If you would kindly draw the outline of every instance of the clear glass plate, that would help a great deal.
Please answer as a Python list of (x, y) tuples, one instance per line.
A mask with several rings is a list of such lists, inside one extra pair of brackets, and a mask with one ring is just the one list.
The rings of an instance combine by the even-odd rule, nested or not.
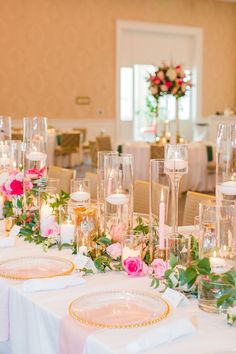
[(0, 262), (0, 277), (2, 277), (20, 280), (24, 280), (36, 278), (47, 278), (59, 276), (66, 275), (72, 272), (74, 268), (74, 264), (70, 261), (66, 259), (57, 257), (51, 257), (22, 257), (18, 258), (10, 259)]
[(140, 327), (150, 325), (160, 321), (166, 317), (170, 313), (170, 308), (167, 302), (160, 297), (149, 293), (139, 291), (127, 290), (113, 290), (109, 291), (97, 292), (84, 295), (78, 298), (71, 303), (69, 307), (69, 312), (72, 317), (84, 324), (102, 328), (129, 328)]

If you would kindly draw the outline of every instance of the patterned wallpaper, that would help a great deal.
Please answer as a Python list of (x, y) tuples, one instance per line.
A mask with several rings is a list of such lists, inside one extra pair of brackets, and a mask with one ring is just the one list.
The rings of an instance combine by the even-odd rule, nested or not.
[[(117, 19), (133, 20), (171, 24), (197, 26), (203, 28), (204, 32), (203, 85), (203, 115), (208, 115), (227, 106), (236, 106), (236, 4), (219, 2), (214, 0), (19, 0), (5, 0), (0, 2), (0, 110), (1, 114), (9, 114), (15, 117), (20, 117), (28, 115), (45, 115), (52, 118), (115, 118), (115, 23)], [(91, 96), (91, 104), (87, 106), (77, 106), (74, 98), (79, 95)], [(102, 109), (102, 114), (97, 113)]]

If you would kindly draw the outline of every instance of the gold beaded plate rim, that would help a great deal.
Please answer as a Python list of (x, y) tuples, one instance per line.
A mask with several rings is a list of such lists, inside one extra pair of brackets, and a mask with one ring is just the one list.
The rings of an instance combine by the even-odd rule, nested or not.
[[(136, 290), (124, 289), (119, 289), (117, 290), (112, 290), (102, 291), (87, 293), (77, 298), (70, 303), (69, 308), (69, 315), (74, 319), (85, 325), (86, 325), (98, 328), (120, 329), (125, 328), (133, 328), (144, 327), (152, 325), (161, 321), (167, 317), (170, 313), (171, 309), (169, 303), (165, 300), (159, 295), (141, 291)], [(131, 324), (112, 324), (112, 325), (101, 323), (86, 319), (77, 315), (73, 310), (73, 306), (76, 301), (81, 300), (90, 296), (105, 294), (120, 294), (126, 294), (139, 295), (154, 299), (162, 302), (166, 307), (162, 314), (151, 320), (145, 321), (139, 323)]]
[[(8, 259), (0, 262), (0, 277), (5, 278), (16, 280), (21, 280), (40, 279), (44, 279), (58, 277), (70, 274), (74, 270), (75, 266), (73, 262), (65, 258), (60, 257), (46, 256), (35, 256), (37, 257), (31, 256), (25, 256), (21, 257), (17, 257)], [(63, 272), (57, 273), (51, 275), (31, 276), (17, 276), (9, 274), (5, 274), (7, 273), (1, 271), (1, 266), (8, 263), (16, 261), (31, 260), (33, 259), (35, 260), (40, 259), (44, 259), (63, 262), (63, 263), (68, 265), (68, 269)]]

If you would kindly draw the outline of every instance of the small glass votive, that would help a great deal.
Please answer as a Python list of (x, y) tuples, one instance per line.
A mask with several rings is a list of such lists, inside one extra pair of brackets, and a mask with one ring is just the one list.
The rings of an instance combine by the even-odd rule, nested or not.
[(75, 219), (76, 229), (75, 233), (77, 249), (77, 253), (87, 255), (88, 252), (92, 245), (94, 235), (97, 233), (97, 210), (96, 206), (92, 205), (88, 205), (86, 206), (74, 206)]
[(177, 259), (179, 265), (186, 266), (188, 265), (190, 261), (191, 241), (190, 237), (186, 235), (182, 235), (180, 234), (176, 236), (172, 234), (168, 236), (167, 243), (167, 259), (169, 259), (171, 254), (173, 254)]
[(75, 220), (74, 207), (73, 206), (69, 204), (64, 204), (66, 205), (61, 205), (59, 211), (59, 217), (60, 237), (60, 243), (63, 244), (67, 244), (71, 245), (74, 243), (75, 237), (75, 233), (76, 225)]
[(142, 259), (143, 245), (143, 233), (139, 233), (137, 234), (127, 234), (123, 235), (122, 242), (122, 264), (127, 258), (132, 257), (130, 258), (137, 257), (141, 257)]
[(77, 203), (80, 205), (86, 205), (90, 203), (90, 196), (91, 198), (90, 191), (90, 183), (88, 179), (82, 178), (78, 178), (80, 179), (71, 180), (71, 190), (70, 197), (72, 201)]

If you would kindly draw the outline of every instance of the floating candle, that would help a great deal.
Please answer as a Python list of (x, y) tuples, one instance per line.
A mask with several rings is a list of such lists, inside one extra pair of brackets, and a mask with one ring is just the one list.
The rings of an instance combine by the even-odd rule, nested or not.
[(133, 249), (126, 246), (124, 248), (123, 246), (122, 255), (122, 259), (123, 261), (128, 258), (130, 257), (133, 258), (131, 257), (136, 257), (140, 256), (141, 258), (141, 249)]
[(214, 250), (213, 257), (210, 257), (210, 262), (211, 270), (213, 273), (220, 274), (225, 272), (226, 270), (227, 272), (227, 265), (225, 259), (218, 257), (216, 257), (216, 253)]
[(74, 192), (70, 194), (71, 199), (74, 201), (85, 203), (89, 203), (90, 199), (90, 193), (85, 191), (76, 191), (78, 192)]
[(226, 195), (236, 195), (236, 181), (234, 180), (230, 180), (232, 181), (228, 181), (221, 183), (223, 184), (218, 185), (218, 188), (220, 192)]
[(113, 205), (120, 205), (127, 204), (129, 201), (129, 196), (125, 194), (121, 193), (116, 193), (112, 194), (107, 197), (106, 196), (106, 201)]
[(186, 160), (177, 158), (175, 159), (165, 160), (165, 169), (167, 169), (171, 171), (178, 170), (176, 171), (187, 169), (188, 165), (188, 162)]
[(27, 159), (31, 161), (41, 161), (46, 160), (47, 156), (47, 154), (42, 152), (37, 151), (34, 151), (30, 152), (30, 153), (26, 155)]
[(61, 243), (61, 244), (68, 243), (68, 244), (73, 243), (74, 239), (75, 229), (75, 225), (69, 222), (62, 224), (60, 229)]

